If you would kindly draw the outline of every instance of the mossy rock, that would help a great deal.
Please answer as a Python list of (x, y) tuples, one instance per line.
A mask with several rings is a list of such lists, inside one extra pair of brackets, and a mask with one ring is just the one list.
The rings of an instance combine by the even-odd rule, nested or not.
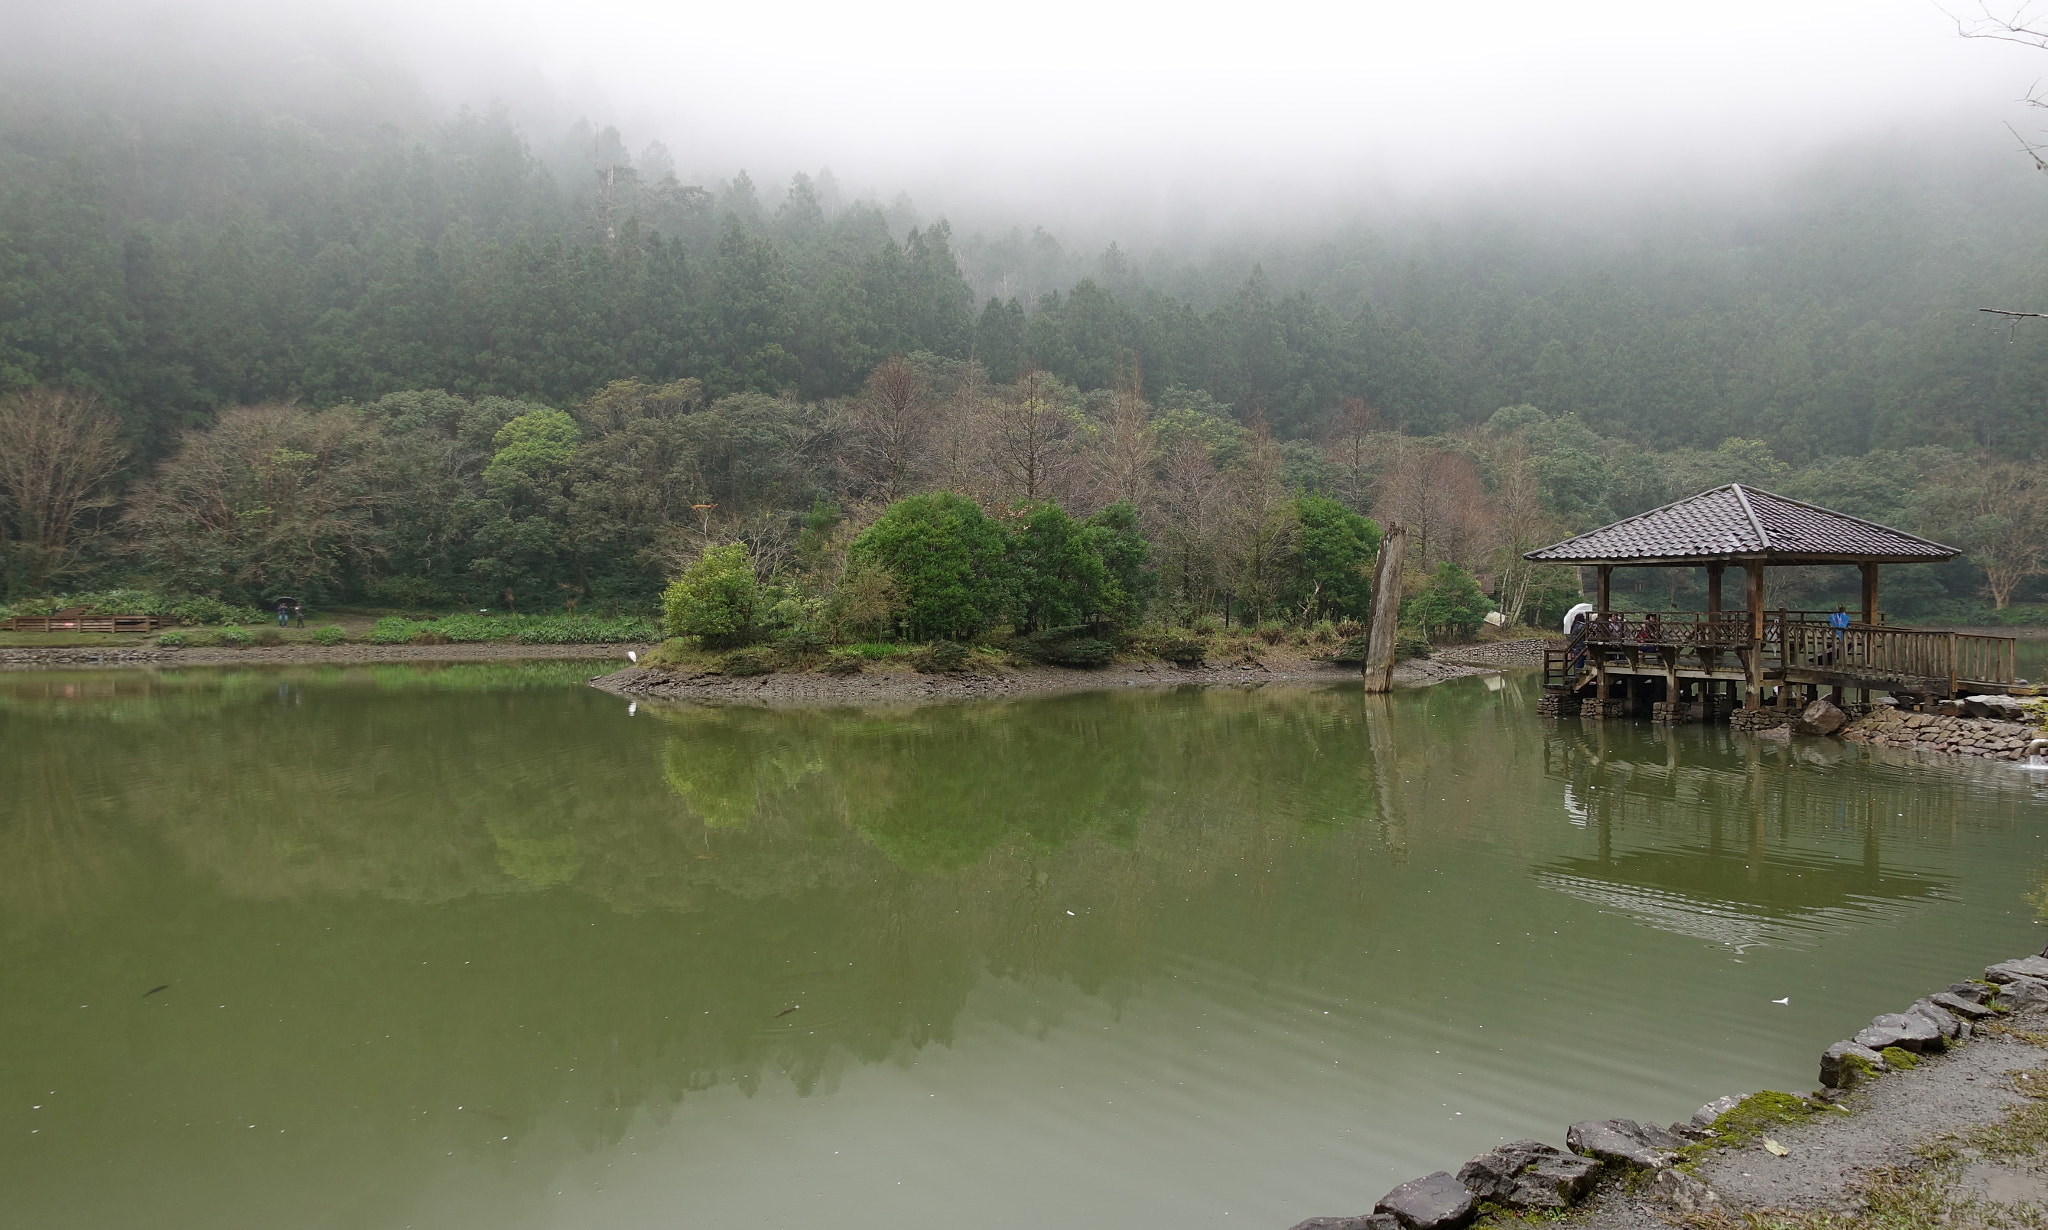
[[(1827, 1108), (1804, 1097), (1777, 1091), (1764, 1091), (1751, 1095), (1715, 1119), (1711, 1126), (1717, 1138), (1716, 1143), (1740, 1146), (1779, 1126), (1802, 1122)], [(1891, 1057), (1888, 1050), (1885, 1056), (1889, 1063)]]
[(942, 641), (931, 644), (912, 656), (912, 665), (918, 672), (932, 674), (958, 672), (967, 668), (969, 656), (967, 648), (957, 642)]
[(1919, 1064), (1919, 1056), (1898, 1046), (1885, 1047), (1880, 1053), (1888, 1065), (1898, 1070), (1911, 1070)]
[(733, 677), (752, 677), (773, 674), (778, 667), (773, 652), (759, 647), (733, 650), (723, 655), (718, 661), (718, 673)]

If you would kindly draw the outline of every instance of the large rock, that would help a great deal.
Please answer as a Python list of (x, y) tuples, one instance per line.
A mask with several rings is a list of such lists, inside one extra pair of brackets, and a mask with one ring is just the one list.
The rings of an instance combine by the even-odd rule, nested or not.
[(1898, 1046), (1911, 1052), (1940, 1050), (1944, 1039), (1940, 1028), (1933, 1020), (1918, 1013), (1889, 1013), (1876, 1016), (1870, 1025), (1855, 1035), (1855, 1042), (1872, 1050), (1881, 1051), (1887, 1047)]
[(1391, 1214), (1375, 1213), (1346, 1217), (1318, 1217), (1310, 1218), (1296, 1224), (1291, 1230), (1401, 1230), (1399, 1220)]
[(1558, 1210), (1568, 1207), (1589, 1191), (1598, 1172), (1599, 1161), (1559, 1150), (1542, 1142), (1524, 1140), (1500, 1147), (1473, 1159), (1458, 1172), (1457, 1179), (1479, 1199), (1522, 1211)]
[(1394, 1216), (1405, 1230), (1455, 1230), (1471, 1223), (1477, 1210), (1472, 1192), (1449, 1172), (1440, 1172), (1402, 1184), (1391, 1191), (1376, 1204), (1375, 1212)]
[[(1929, 1001), (1961, 1017), (1972, 1020), (1979, 1020), (1995, 1015), (1995, 1010), (1983, 1004), (1981, 1000), (1968, 998), (1952, 991), (1944, 991), (1929, 997)], [(2036, 984), (2042, 986), (2044, 992), (2048, 992), (2048, 984)]]
[(1843, 1040), (1829, 1047), (1823, 1054), (1820, 1064), (1820, 1082), (1825, 1088), (1838, 1089), (1853, 1088), (1864, 1076), (1880, 1074), (1888, 1070), (1888, 1065), (1876, 1050), (1851, 1040)]
[(2016, 978), (2025, 977), (2048, 981), (2048, 957), (2028, 956), (2003, 962), (1987, 967), (1984, 977), (1990, 982), (2004, 984)]
[(1645, 1195), (1653, 1203), (1677, 1213), (1689, 1215), (1703, 1213), (1720, 1203), (1717, 1195), (1703, 1181), (1675, 1169), (1667, 1169), (1656, 1174), (1645, 1188)]
[(1960, 1034), (1962, 1026), (1959, 1018), (1945, 1009), (1935, 1004), (1930, 999), (1924, 998), (1915, 1002), (1908, 1011), (1926, 1018), (1935, 1024), (1944, 1041), (1955, 1039)]
[(1806, 732), (1825, 736), (1835, 734), (1848, 724), (1849, 717), (1828, 699), (1822, 698), (1816, 700), (1804, 710), (1800, 718)]
[(2048, 981), (2030, 977), (2017, 977), (2003, 983), (1997, 993), (1999, 1004), (2012, 1012), (2031, 1012), (2048, 1009)]
[(1718, 1118), (1742, 1102), (1749, 1094), (1734, 1094), (1717, 1099), (1704, 1105), (1694, 1112), (1691, 1118), (1691, 1124), (1697, 1128), (1708, 1128)]
[(1604, 1121), (1583, 1121), (1571, 1125), (1567, 1132), (1567, 1145), (1574, 1153), (1641, 1168), (1660, 1169), (1670, 1165), (1675, 1159), (1673, 1152), (1654, 1143), (1646, 1137), (1643, 1126), (1626, 1118)]

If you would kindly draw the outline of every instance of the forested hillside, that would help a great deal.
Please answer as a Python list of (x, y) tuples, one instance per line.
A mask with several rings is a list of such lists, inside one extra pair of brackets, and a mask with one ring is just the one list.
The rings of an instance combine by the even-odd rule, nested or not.
[(1977, 306), (2048, 307), (2048, 262), (2036, 241), (2048, 190), (2016, 162), (1974, 163), (1916, 147), (1856, 149), (1761, 191), (1612, 208), (1606, 219), (1562, 218), (1540, 201), (1507, 201), (1305, 235), (1288, 221), (1204, 252), (1070, 249), (1041, 229), (964, 234), (906, 201), (849, 200), (828, 171), (762, 186), (738, 170), (717, 182), (687, 183), (659, 141), (631, 152), (611, 127), (522, 134), (500, 110), (441, 114), (389, 83), (302, 106), (274, 95), (41, 87), (31, 80), (0, 96), (0, 392), (15, 392), (15, 430), (55, 405), (109, 453), (63, 535), (16, 493), (8, 513), (8, 592), (16, 597), (130, 574), (186, 591), (249, 599), (276, 588), (432, 603), (592, 601), (645, 608), (673, 570), (710, 542), (750, 541), (765, 580), (798, 541), (923, 490), (962, 492), (994, 511), (1051, 499), (1081, 517), (1117, 502), (1131, 507), (1182, 617), (1208, 609), (1255, 619), (1302, 598), (1302, 496), (1426, 527), (1420, 565), (1454, 564), (1520, 611), (1523, 591), (1566, 594), (1565, 580), (1528, 577), (1513, 557), (1537, 541), (1738, 476), (1957, 539), (1973, 559), (1899, 596), (1932, 612), (2027, 601), (2040, 573), (2048, 511), (2030, 460), (2048, 420), (2048, 329), (1990, 323)]

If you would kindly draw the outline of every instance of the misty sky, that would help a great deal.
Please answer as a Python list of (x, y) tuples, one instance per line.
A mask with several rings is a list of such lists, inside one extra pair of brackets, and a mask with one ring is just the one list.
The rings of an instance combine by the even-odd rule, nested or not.
[(2041, 126), (2017, 100), (2048, 68), (2048, 53), (1957, 37), (1955, 21), (1930, 0), (1631, 3), (1131, 3), (1112, 0), (1043, 0), (1027, 5), (897, 2), (678, 3), (671, 0), (378, 0), (303, 4), (128, 0), (102, 6), (101, 29), (171, 44), (215, 30), (288, 32), (312, 45), (336, 48), (354, 39), (399, 49), (439, 105), (505, 100), (538, 143), (580, 115), (620, 126), (631, 149), (661, 137), (687, 177), (720, 178), (743, 166), (772, 186), (795, 170), (831, 166), (852, 191), (909, 191), (926, 207), (1007, 202), (1025, 222), (1034, 203), (1077, 196), (1169, 213), (1184, 201), (1220, 211), (1283, 197), (1306, 203), (1515, 190), (1592, 197), (1671, 179), (1729, 183), (1852, 139), (1939, 128), (1996, 150), (2014, 145), (2002, 122)]

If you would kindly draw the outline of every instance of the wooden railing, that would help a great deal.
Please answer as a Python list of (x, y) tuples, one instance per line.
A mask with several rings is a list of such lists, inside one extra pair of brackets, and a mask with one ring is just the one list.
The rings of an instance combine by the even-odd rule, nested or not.
[[(1903, 629), (1855, 622), (1840, 630), (1829, 622), (1831, 613), (1781, 610), (1764, 613), (1761, 642), (1765, 667), (1920, 681), (1940, 681), (1952, 689), (1974, 685), (2009, 685), (2016, 682), (2016, 639), (1936, 630)], [(1708, 649), (1749, 647), (1755, 624), (1750, 611), (1725, 611), (1710, 615), (1698, 612), (1612, 613), (1590, 616), (1570, 643), (1606, 651), (1629, 646)]]
[(55, 616), (17, 616), (0, 623), (0, 629), (21, 632), (48, 632), (65, 631), (115, 633), (145, 633), (153, 631), (165, 624), (163, 618), (151, 615), (59, 615)]

